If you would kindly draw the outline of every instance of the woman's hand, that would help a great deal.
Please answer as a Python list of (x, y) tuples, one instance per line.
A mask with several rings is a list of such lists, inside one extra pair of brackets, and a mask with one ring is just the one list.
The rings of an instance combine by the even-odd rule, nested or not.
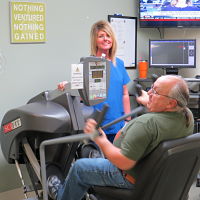
[(61, 82), (57, 85), (57, 88), (62, 91), (64, 90), (66, 85), (68, 82), (67, 81), (63, 81)]

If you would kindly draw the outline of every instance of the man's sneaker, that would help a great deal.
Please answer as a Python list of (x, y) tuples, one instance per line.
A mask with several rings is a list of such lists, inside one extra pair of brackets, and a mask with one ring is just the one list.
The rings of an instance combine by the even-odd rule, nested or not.
[(48, 195), (54, 200), (56, 200), (57, 196), (58, 190), (61, 186), (61, 182), (59, 178), (57, 176), (53, 175), (54, 176), (49, 176), (47, 180), (47, 185)]

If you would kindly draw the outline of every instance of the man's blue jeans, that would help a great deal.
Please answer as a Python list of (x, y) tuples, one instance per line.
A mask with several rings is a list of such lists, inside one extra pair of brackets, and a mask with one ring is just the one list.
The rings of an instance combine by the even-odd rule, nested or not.
[(84, 195), (90, 187), (95, 185), (100, 186), (112, 186), (122, 188), (129, 188), (127, 189), (133, 188), (133, 185), (124, 178), (120, 170), (112, 164), (109, 160), (102, 158), (83, 158), (76, 161), (71, 168), (67, 177), (63, 185), (58, 191), (58, 195), (57, 200), (81, 200)]

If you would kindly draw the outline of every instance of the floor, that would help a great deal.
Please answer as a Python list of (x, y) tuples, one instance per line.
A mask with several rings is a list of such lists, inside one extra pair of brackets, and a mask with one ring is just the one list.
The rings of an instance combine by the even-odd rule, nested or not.
[(189, 195), (189, 200), (200, 200), (200, 187), (196, 187), (196, 182), (194, 182), (190, 190)]
[(28, 194), (28, 199), (26, 199), (23, 193), (23, 192), (22, 188), (17, 188), (19, 189), (16, 189), (8, 191), (1, 193), (0, 194), (0, 200), (36, 200), (35, 198), (35, 194), (31, 192), (31, 193)]
[[(24, 196), (21, 188), (17, 189), (16, 189), (9, 191), (1, 193), (0, 194), (0, 200), (24, 200), (25, 198), (25, 196)], [(200, 200), (200, 187), (196, 187), (196, 181), (192, 186), (189, 193), (189, 199), (187, 200)], [(29, 197), (34, 197), (34, 195), (33, 194), (29, 194), (30, 195), (27, 197), (31, 198)]]

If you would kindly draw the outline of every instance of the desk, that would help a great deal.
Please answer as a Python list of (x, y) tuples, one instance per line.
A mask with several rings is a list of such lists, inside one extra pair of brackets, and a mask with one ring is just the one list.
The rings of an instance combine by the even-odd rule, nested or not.
[(196, 93), (190, 91), (190, 96), (189, 103), (188, 107), (192, 110), (196, 123), (197, 127), (197, 131), (200, 131), (200, 79), (192, 78), (185, 78), (183, 79), (189, 83), (194, 83), (198, 84), (196, 86), (198, 87), (197, 92), (194, 92)]

